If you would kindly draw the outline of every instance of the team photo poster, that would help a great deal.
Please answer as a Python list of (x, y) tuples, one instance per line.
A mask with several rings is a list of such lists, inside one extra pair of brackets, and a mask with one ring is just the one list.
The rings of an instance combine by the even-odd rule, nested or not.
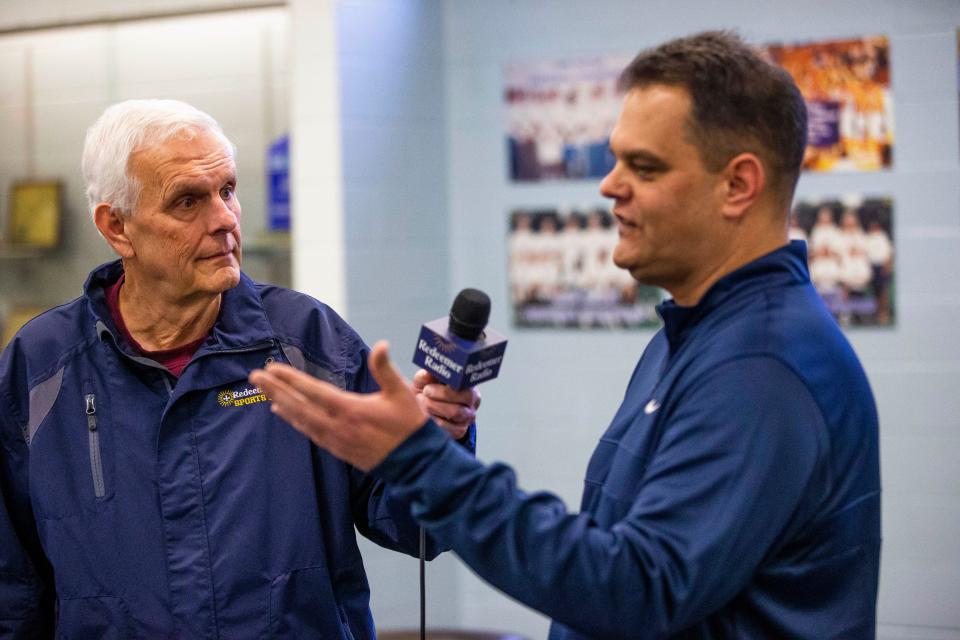
[(890, 88), (889, 42), (887, 36), (870, 36), (851, 39), (810, 43), (769, 45), (765, 49), (771, 60), (783, 67), (791, 74), (805, 98), (808, 112), (808, 143), (804, 163), (805, 169), (817, 172), (848, 171), (873, 171), (889, 168), (892, 163), (894, 135), (892, 98)]
[(606, 209), (598, 207), (586, 210), (530, 209), (513, 211), (509, 223), (509, 281), (515, 324), (520, 327), (601, 329), (657, 327), (660, 323), (655, 307), (665, 296), (659, 288), (638, 285), (628, 273), (613, 264), (612, 251), (618, 240), (615, 221)]
[[(667, 295), (662, 289), (637, 284), (627, 272), (614, 266), (611, 253), (617, 242), (616, 222), (603, 207), (584, 210), (567, 210), (552, 208), (515, 210), (509, 219), (509, 285), (516, 327), (558, 328), (654, 328), (660, 324), (655, 308)], [(792, 209), (790, 238), (806, 241), (811, 281), (833, 315), (843, 327), (894, 325), (895, 318), (895, 254), (892, 198), (849, 195), (841, 198), (799, 199)]]
[(617, 78), (630, 58), (610, 56), (572, 60), (508, 65), (505, 70), (505, 96), (508, 136), (507, 134), (510, 180), (523, 182), (547, 180), (600, 179), (613, 167), (613, 159), (608, 148), (608, 138), (619, 112), (621, 97), (617, 90)]
[(895, 321), (895, 255), (893, 233), (893, 205), (890, 197), (847, 196), (839, 199), (801, 199), (796, 202), (792, 211), (790, 233), (791, 239), (801, 239), (807, 242), (809, 267), (811, 280), (831, 312), (842, 326), (890, 326)]
[[(609, 136), (618, 115), (622, 97), (617, 88), (617, 78), (631, 57), (613, 56), (506, 65), (504, 74), (509, 177), (514, 183), (550, 180), (595, 180), (603, 177), (612, 167), (613, 159), (608, 149)], [(791, 44), (770, 44), (763, 48), (770, 59), (791, 73), (807, 102), (809, 121), (808, 146), (803, 168), (814, 172), (873, 171), (891, 167), (894, 136), (888, 37), (880, 35), (840, 40)]]

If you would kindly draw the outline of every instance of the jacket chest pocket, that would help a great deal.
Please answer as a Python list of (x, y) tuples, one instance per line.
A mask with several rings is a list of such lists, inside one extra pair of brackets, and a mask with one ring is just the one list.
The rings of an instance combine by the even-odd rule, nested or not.
[(56, 519), (98, 512), (113, 495), (113, 441), (106, 396), (91, 385), (84, 385), (80, 393), (63, 393), (39, 427), (30, 444), (30, 480), (33, 505), (38, 519)]

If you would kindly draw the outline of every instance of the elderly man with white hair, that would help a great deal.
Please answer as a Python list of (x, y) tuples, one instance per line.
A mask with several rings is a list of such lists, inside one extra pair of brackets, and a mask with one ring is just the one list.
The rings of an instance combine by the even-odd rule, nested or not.
[[(18, 638), (369, 638), (375, 635), (368, 604), (369, 590), (353, 527), (383, 546), (416, 554), (420, 535), (406, 503), (396, 498), (385, 484), (337, 460), (279, 422), (262, 391), (247, 381), (250, 371), (273, 361), (285, 362), (347, 390), (366, 392), (377, 388), (366, 367), (368, 347), (342, 319), (321, 302), (287, 289), (255, 283), (241, 273), (240, 207), (233, 147), (213, 118), (182, 102), (138, 99), (110, 106), (88, 132), (81, 163), (94, 225), (121, 259), (94, 269), (80, 298), (45, 313), (24, 326), (0, 358), (0, 636)], [(452, 392), (421, 373), (416, 383), (422, 405), (471, 449), (477, 396), (470, 392)], [(430, 555), (440, 549), (429, 540)]]

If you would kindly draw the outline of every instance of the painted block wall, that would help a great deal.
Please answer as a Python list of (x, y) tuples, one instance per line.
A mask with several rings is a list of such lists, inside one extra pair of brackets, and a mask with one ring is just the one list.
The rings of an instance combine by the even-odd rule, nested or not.
[[(448, 286), (447, 179), (442, 3), (438, 0), (409, 0), (387, 3), (376, 0), (339, 0), (334, 3), (339, 77), (346, 277), (347, 320), (370, 344), (383, 337), (391, 341), (391, 354), (408, 376), (415, 371), (411, 360), (420, 324), (447, 313), (453, 296)], [(416, 628), (419, 622), (418, 560), (382, 549), (361, 538), (361, 549), (371, 588), (371, 606), (378, 628)], [(456, 559), (449, 553), (428, 564), (427, 617), (430, 628), (457, 626), (460, 609)]]
[[(582, 332), (516, 329), (509, 326), (506, 240), (508, 212), (517, 207), (600, 203), (597, 182), (513, 184), (508, 181), (501, 86), (503, 64), (613, 53), (630, 55), (669, 38), (711, 28), (735, 28), (752, 42), (790, 42), (878, 34), (890, 36), (896, 135), (893, 170), (869, 174), (803, 175), (797, 196), (815, 198), (859, 191), (894, 196), (897, 251), (898, 318), (896, 328), (848, 331), (876, 392), (881, 417), (884, 540), (878, 631), (881, 638), (960, 638), (960, 391), (960, 336), (956, 319), (960, 310), (960, 141), (958, 132), (956, 27), (960, 27), (960, 3), (952, 1), (843, 0), (802, 2), (744, 0), (734, 3), (679, 0), (527, 1), (446, 2), (445, 6), (445, 52), (449, 156), (450, 266), (451, 289), (473, 283), (492, 294), (494, 309), (492, 322), (510, 335), (510, 346), (500, 379), (484, 387), (480, 457), (512, 463), (525, 490), (551, 489), (576, 510), (588, 457), (622, 397), (630, 371), (652, 334), (644, 331)], [(491, 590), (466, 570), (461, 571), (461, 623), (467, 627), (495, 625), (536, 638), (546, 637), (546, 620)]]

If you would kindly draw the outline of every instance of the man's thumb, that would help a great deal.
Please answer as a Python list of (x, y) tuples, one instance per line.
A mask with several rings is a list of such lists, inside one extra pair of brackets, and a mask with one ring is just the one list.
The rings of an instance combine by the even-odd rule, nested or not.
[(368, 365), (372, 375), (382, 390), (387, 393), (391, 393), (401, 390), (409, 393), (409, 386), (399, 371), (392, 363), (389, 356), (389, 343), (382, 339), (374, 345), (368, 359)]

